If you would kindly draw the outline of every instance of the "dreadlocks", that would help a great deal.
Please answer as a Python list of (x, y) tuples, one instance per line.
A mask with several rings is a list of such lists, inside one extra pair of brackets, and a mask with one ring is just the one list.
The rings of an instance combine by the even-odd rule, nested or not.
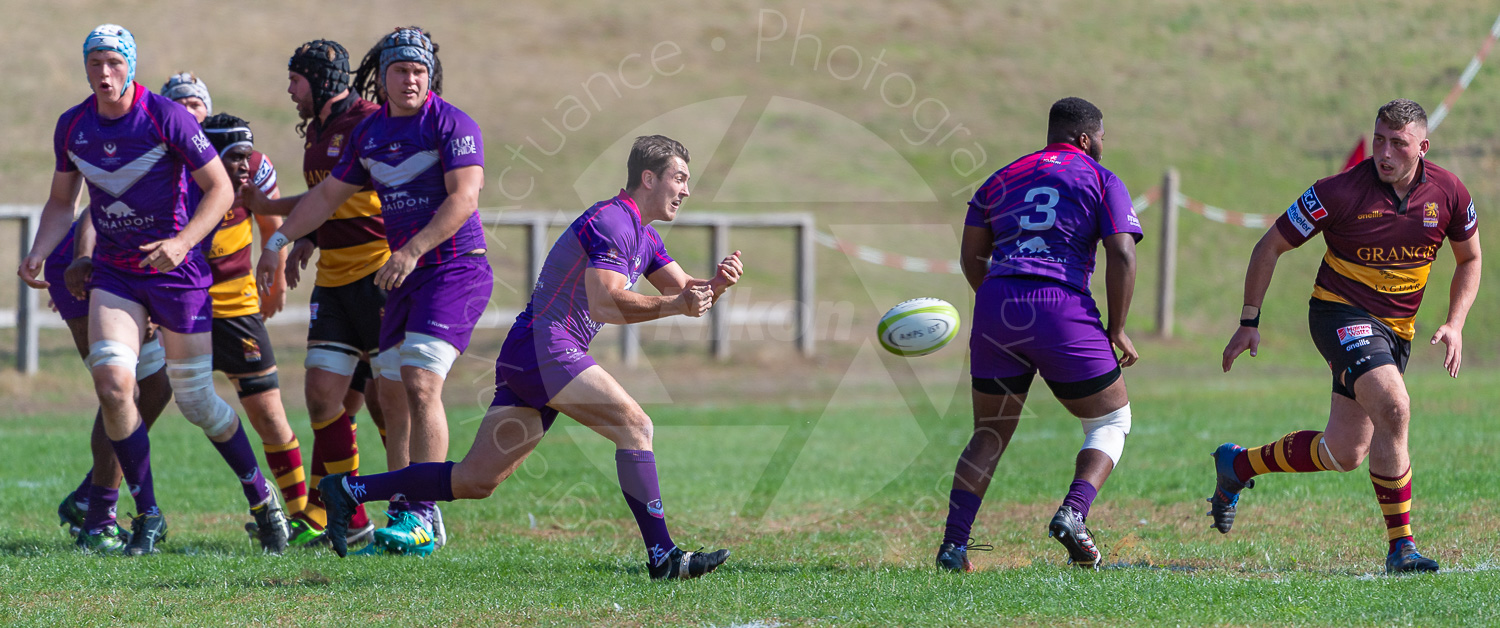
[(429, 89), (432, 94), (442, 95), (442, 65), (437, 55), (439, 47), (431, 38), (431, 34), (416, 26), (396, 28), (373, 46), (363, 58), (356, 72), (352, 85), (352, 90), (368, 100), (382, 104), (387, 100), (383, 87), (384, 71), (391, 63), (399, 61), (412, 61), (425, 63), (428, 67), (430, 78)]

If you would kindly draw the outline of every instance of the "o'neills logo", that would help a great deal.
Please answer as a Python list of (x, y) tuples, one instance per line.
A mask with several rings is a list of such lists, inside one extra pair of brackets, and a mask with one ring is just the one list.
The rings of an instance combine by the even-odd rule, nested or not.
[(1434, 259), (1438, 245), (1425, 245), (1410, 247), (1406, 246), (1398, 247), (1361, 247), (1356, 250), (1356, 255), (1359, 260), (1366, 262), (1400, 262), (1421, 260), (1425, 261)]

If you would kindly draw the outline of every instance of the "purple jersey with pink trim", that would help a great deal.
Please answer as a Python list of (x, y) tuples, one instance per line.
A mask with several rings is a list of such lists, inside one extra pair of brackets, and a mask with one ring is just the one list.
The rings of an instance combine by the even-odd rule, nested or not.
[[(196, 207), (189, 203), (188, 184), (190, 174), (218, 157), (195, 118), (182, 106), (135, 83), (134, 99), (128, 113), (117, 120), (104, 119), (99, 113), (95, 95), (61, 115), (53, 137), (57, 172), (81, 172), (88, 185), (90, 215), (97, 234), (93, 259), (132, 274), (155, 274), (155, 269), (138, 265), (146, 256), (139, 246), (175, 236), (186, 226)], [(189, 255), (201, 255), (195, 248)]]
[[(355, 126), (349, 146), (330, 175), (344, 182), (362, 187), (372, 183), (380, 199), (387, 240), (392, 251), (399, 250), (430, 222), (448, 195), (444, 176), (446, 172), (468, 166), (483, 166), (483, 143), (480, 128), (469, 116), (435, 94), (431, 94), (416, 116), (391, 117), (388, 103)], [(485, 248), (483, 230), (476, 210), (452, 237), (437, 246), (420, 258), (418, 266), (440, 264), (472, 251)]]
[(515, 325), (524, 328), (549, 327), (560, 330), (586, 347), (603, 325), (590, 319), (584, 276), (586, 268), (594, 268), (613, 271), (626, 276), (629, 285), (633, 287), (640, 278), (672, 263), (659, 234), (651, 225), (642, 225), (639, 211), (633, 199), (622, 190), (616, 197), (597, 203), (584, 212), (558, 239), (547, 256), (527, 307), (517, 318)]
[(977, 191), (970, 201), (965, 225), (990, 228), (995, 240), (987, 278), (1010, 276), (1040, 277), (1053, 280), (1088, 294), (1098, 241), (1110, 235), (1130, 232), (1138, 243), (1143, 234), (1125, 185), (1110, 171), (1071, 144), (1052, 144), (1040, 151), (1027, 155), (997, 171)]

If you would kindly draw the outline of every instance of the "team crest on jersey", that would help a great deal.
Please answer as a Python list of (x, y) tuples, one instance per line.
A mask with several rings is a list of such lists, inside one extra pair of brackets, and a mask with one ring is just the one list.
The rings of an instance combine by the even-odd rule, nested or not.
[(1434, 202), (1429, 202), (1424, 205), (1423, 212), (1423, 225), (1427, 228), (1433, 228), (1438, 226), (1438, 205)]
[(1368, 337), (1373, 335), (1372, 325), (1368, 324), (1360, 324), (1340, 328), (1336, 331), (1340, 344), (1344, 345), (1358, 339)]
[(338, 157), (341, 152), (344, 139), (344, 134), (334, 134), (331, 140), (327, 152), (327, 156), (332, 157)]
[(257, 341), (251, 338), (243, 338), (241, 341), (245, 361), (250, 362), (257, 362), (261, 360), (261, 351)]
[(1313, 188), (1310, 187), (1302, 196), (1300, 200), (1303, 208), (1314, 222), (1327, 217), (1328, 211), (1321, 203)]
[(400, 151), (401, 146), (401, 142), (397, 141), (398, 142), (392, 142), (389, 146), (389, 152), (395, 153)]
[(114, 157), (117, 152), (117, 145), (112, 142), (106, 142), (103, 147), (105, 154), (110, 157)]

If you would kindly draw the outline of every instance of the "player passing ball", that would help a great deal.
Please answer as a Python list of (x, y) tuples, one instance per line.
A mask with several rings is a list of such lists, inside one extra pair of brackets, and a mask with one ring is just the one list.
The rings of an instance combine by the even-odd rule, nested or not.
[(1222, 368), (1227, 373), (1241, 353), (1258, 354), (1261, 306), (1279, 256), (1322, 234), (1327, 247), (1310, 297), (1308, 321), (1314, 343), (1332, 370), (1331, 409), (1325, 431), (1299, 430), (1261, 447), (1248, 449), (1226, 442), (1214, 452), (1217, 480), (1210, 502), (1214, 528), (1227, 534), (1233, 525), (1240, 491), (1253, 487), (1254, 476), (1277, 472), (1354, 471), (1369, 457), (1370, 475), (1387, 530), (1387, 573), (1436, 572), (1439, 563), (1417, 552), (1411, 527), (1412, 469), (1407, 442), (1411, 408), (1403, 377), (1415, 332), (1415, 319), (1434, 260), (1445, 239), (1451, 241), (1457, 264), (1451, 284), (1449, 314), (1429, 342), (1445, 344), (1444, 368), (1456, 379), (1461, 366), (1463, 325), (1479, 287), (1481, 262), (1476, 209), (1459, 177), (1424, 159), (1430, 145), (1425, 110), (1412, 100), (1396, 99), (1378, 109), (1372, 139), (1372, 157), (1342, 173), (1320, 180), (1302, 194), (1255, 245), (1246, 276), (1240, 325), (1223, 352)]

